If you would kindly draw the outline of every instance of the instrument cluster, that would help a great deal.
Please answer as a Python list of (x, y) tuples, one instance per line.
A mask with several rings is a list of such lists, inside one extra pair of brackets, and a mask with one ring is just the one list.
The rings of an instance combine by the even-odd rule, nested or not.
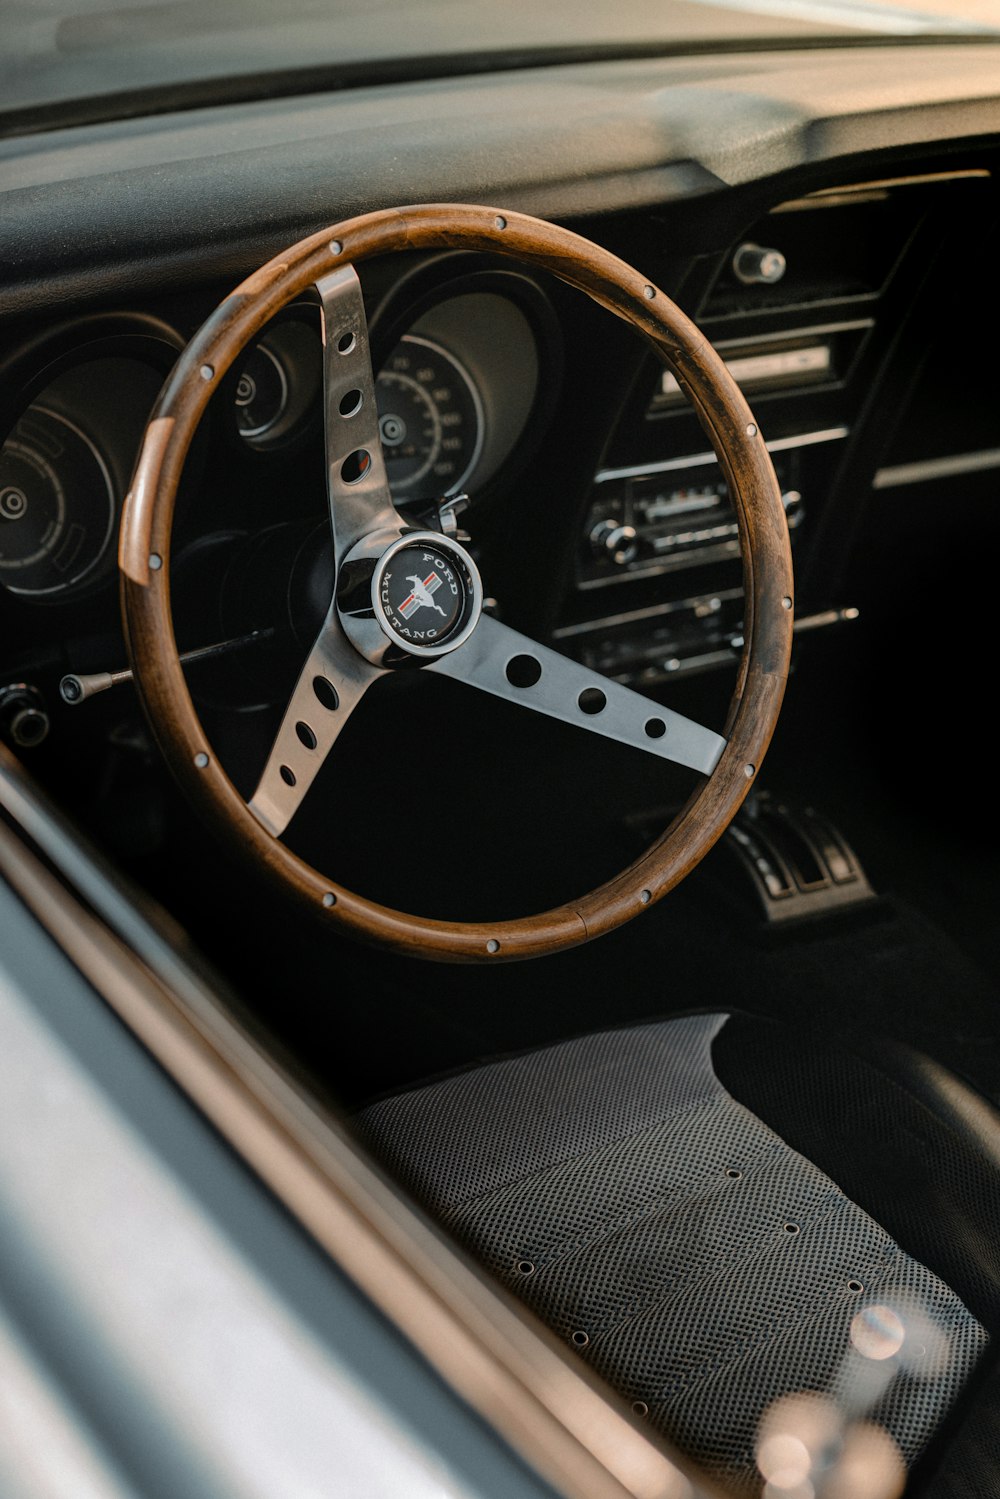
[[(436, 499), (487, 483), (513, 451), (531, 415), (539, 380), (539, 355), (536, 336), (527, 317), (513, 300), (493, 290), (472, 290), (442, 297), (409, 323), (396, 337), (378, 339), (379, 320), (373, 322), (373, 346), (383, 345), (375, 363), (379, 427), (390, 485), (397, 499)], [(230, 396), (240, 437), (252, 450), (269, 451), (294, 444), (321, 418), (322, 354), (320, 324), (316, 307), (302, 302), (287, 309), (241, 357)]]
[[(87, 342), (33, 398), (0, 448), (0, 590), (34, 601), (64, 601), (87, 593), (112, 579), (119, 514), (142, 432), (175, 349), (184, 342), (178, 333), (169, 358), (134, 338), (127, 353)], [(475, 496), (513, 454), (532, 414), (539, 382), (539, 342), (531, 321), (515, 300), (494, 290), (474, 288), (436, 299), (400, 330), (398, 316), (375, 364), (380, 429), (390, 484), (398, 500), (436, 500), (468, 488)], [(318, 306), (302, 301), (283, 311), (241, 356), (210, 411), (210, 429), (222, 438), (221, 464), (241, 453), (251, 475), (256, 455), (273, 454), (291, 459), (323, 430), (323, 351)]]

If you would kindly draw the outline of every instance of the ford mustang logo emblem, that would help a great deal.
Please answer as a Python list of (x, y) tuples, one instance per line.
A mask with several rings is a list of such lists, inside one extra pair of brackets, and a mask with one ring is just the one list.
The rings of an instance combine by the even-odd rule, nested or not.
[(443, 580), (435, 571), (431, 571), (427, 577), (422, 579), (416, 574), (408, 575), (405, 580), (412, 585), (412, 592), (398, 607), (399, 616), (408, 621), (420, 608), (430, 608), (435, 610), (445, 619), (445, 610), (438, 604), (434, 602), (433, 595), (442, 585)]
[(444, 547), (415, 543), (403, 547), (393, 556), (381, 573), (377, 586), (377, 603), (387, 623), (406, 646), (436, 648), (460, 628), (467, 612), (468, 596), (463, 569)]

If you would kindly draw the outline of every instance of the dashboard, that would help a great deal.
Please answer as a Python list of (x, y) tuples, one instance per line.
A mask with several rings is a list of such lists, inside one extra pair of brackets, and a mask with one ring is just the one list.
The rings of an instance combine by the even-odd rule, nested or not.
[[(385, 127), (371, 133), (373, 100), (365, 89), (90, 126), (0, 141), (5, 219), (15, 273), (3, 295), (0, 371), (0, 729), (21, 749), (92, 782), (107, 755), (138, 734), (118, 613), (115, 534), (139, 439), (161, 383), (187, 339), (239, 277), (279, 244), (361, 206), (455, 195), (548, 212), (638, 265), (677, 299), (722, 353), (758, 415), (777, 472), (796, 556), (799, 637), (847, 626), (858, 617), (857, 560), (867, 527), (908, 525), (903, 497), (941, 505), (947, 485), (985, 495), (998, 468), (996, 363), (977, 361), (977, 343), (997, 316), (990, 268), (995, 247), (997, 144), (986, 129), (1000, 75), (994, 47), (906, 48), (724, 58), (579, 66), (384, 89)], [(596, 670), (651, 694), (704, 690), (724, 702), (742, 644), (742, 581), (734, 520), (720, 468), (674, 379), (627, 329), (560, 283), (498, 257), (443, 253), (374, 264), (363, 277), (377, 383), (380, 432), (394, 496), (405, 507), (468, 493), (467, 527), (497, 613)], [(251, 787), (316, 615), (290, 605), (290, 579), (307, 575), (322, 594), (315, 558), (326, 515), (319, 305), (307, 298), (288, 307), (245, 352), (214, 398), (182, 484), (173, 556), (176, 626), (193, 693), (213, 733), (230, 740), (233, 779)], [(321, 177), (317, 160), (349, 139), (357, 146)], [(970, 285), (979, 287), (975, 320), (963, 319)]]

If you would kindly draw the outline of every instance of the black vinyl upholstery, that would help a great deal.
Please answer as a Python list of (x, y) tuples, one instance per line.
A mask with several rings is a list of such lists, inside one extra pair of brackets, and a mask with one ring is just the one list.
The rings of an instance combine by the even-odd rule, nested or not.
[(781, 1023), (733, 1014), (712, 1045), (716, 1073), (730, 1092), (831, 1177), (850, 1196), (876, 1218), (908, 1252), (934, 1269), (956, 1292), (993, 1337), (1000, 1335), (1000, 1114), (950, 1071), (907, 1047), (867, 1040), (857, 1051), (842, 1045), (816, 1045), (815, 1038)]
[(369, 1146), (438, 1219), (664, 1434), (736, 1490), (756, 1494), (762, 1485), (760, 1442), (794, 1397), (819, 1398), (840, 1439), (853, 1422), (878, 1423), (908, 1466), (918, 1458), (986, 1346), (989, 1335), (948, 1286), (723, 1086), (713, 1065), (712, 1044), (728, 1017), (698, 1015), (594, 1035), (477, 1067), (372, 1105), (356, 1121)]

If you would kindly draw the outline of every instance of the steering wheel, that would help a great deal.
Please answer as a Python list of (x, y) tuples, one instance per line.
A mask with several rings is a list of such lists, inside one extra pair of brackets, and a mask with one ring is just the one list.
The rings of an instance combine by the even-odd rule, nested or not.
[[(175, 776), (198, 808), (295, 897), (357, 937), (415, 955), (449, 961), (500, 961), (538, 956), (587, 941), (642, 912), (680, 882), (722, 834), (754, 782), (780, 710), (791, 648), (793, 590), (787, 526), (773, 468), (755, 419), (719, 356), (666, 295), (624, 262), (566, 229), (508, 211), (468, 205), (426, 205), (371, 213), (315, 234), (268, 262), (224, 300), (181, 355), (150, 418), (122, 521), (119, 558), (127, 645), (138, 689), (153, 731)], [(738, 520), (745, 588), (744, 647), (726, 725), (722, 736), (548, 649), (482, 613), (483, 591), (475, 562), (456, 532), (453, 508), (443, 503), (436, 524), (416, 531), (393, 506), (382, 454), (364, 307), (355, 265), (388, 252), (445, 248), (493, 252), (554, 274), (636, 328), (668, 364), (696, 413), (722, 465)], [(346, 890), (304, 862), (279, 840), (363, 694), (386, 672), (414, 667), (444, 675), (698, 771), (705, 778), (662, 836), (626, 870), (578, 899), (539, 914), (498, 922), (448, 922), (393, 910)], [(172, 627), (169, 590), (171, 526), (181, 468), (204, 408), (238, 354), (273, 314), (312, 285), (322, 306), (329, 508), (337, 580), (328, 613), (297, 681), (257, 788), (248, 804), (234, 788), (208, 743), (185, 684)]]

